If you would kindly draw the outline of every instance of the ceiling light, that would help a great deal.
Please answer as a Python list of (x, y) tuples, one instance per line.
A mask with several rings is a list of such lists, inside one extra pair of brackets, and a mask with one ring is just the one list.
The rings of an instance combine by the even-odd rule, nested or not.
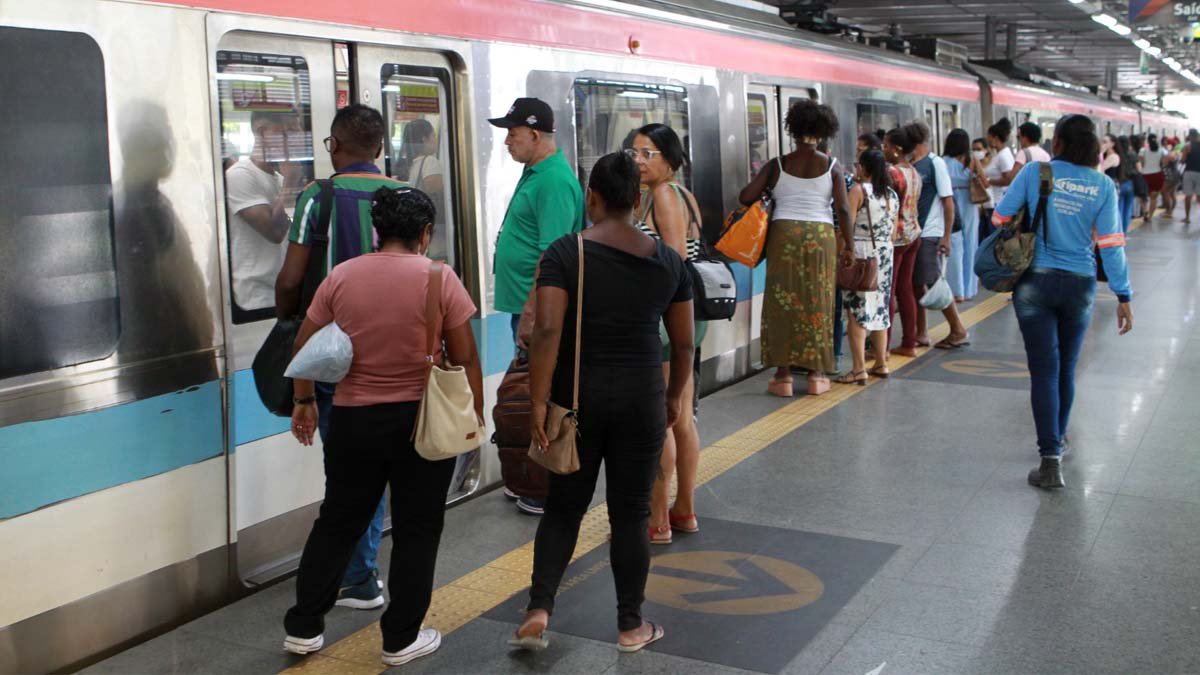
[(1146, 40), (1142, 38), (1140, 38), (1133, 41), (1133, 44), (1138, 47), (1144, 51), (1150, 47), (1150, 43)]
[(624, 91), (617, 96), (629, 98), (646, 99), (655, 99), (660, 98), (658, 94), (650, 92), (638, 91)]
[(1126, 36), (1130, 34), (1132, 30), (1129, 26), (1122, 24), (1118, 23), (1109, 27), (1111, 30), (1121, 36)]
[(231, 81), (252, 82), (267, 83), (275, 81), (275, 77), (267, 75), (229, 72), (218, 73), (216, 77), (218, 81)]
[(1143, 50), (1147, 53), (1154, 57), (1159, 57), (1162, 53), (1162, 49), (1155, 46), (1151, 46)]
[(1112, 16), (1104, 13), (1100, 13), (1091, 16), (1092, 20), (1105, 26), (1110, 28), (1114, 26), (1118, 23), (1118, 20)]

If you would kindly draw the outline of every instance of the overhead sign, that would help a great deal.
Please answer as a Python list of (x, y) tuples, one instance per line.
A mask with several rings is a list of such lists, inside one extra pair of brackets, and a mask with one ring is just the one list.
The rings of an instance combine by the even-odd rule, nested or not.
[(1200, 0), (1130, 0), (1129, 7), (1129, 22), (1134, 23), (1164, 25), (1183, 24), (1189, 24), (1200, 20)]

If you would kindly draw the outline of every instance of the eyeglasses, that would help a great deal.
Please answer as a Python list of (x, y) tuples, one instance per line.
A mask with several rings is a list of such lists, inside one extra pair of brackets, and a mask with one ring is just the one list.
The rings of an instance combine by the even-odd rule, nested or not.
[(632, 148), (628, 148), (623, 151), (626, 155), (635, 160), (640, 158), (646, 161), (651, 161), (655, 157), (662, 154), (662, 151)]
[(332, 136), (326, 137), (323, 141), (324, 147), (327, 152), (332, 152), (333, 141), (338, 139), (331, 135)]

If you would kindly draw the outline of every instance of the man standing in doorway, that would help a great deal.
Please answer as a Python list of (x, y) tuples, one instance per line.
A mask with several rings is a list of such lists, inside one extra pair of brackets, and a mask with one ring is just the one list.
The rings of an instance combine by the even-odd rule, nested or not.
[[(362, 222), (362, 216), (369, 213), (373, 194), (380, 187), (398, 187), (406, 184), (383, 175), (374, 162), (382, 152), (385, 135), (385, 121), (377, 110), (361, 104), (354, 104), (338, 111), (331, 127), (331, 135), (323, 141), (335, 171), (333, 178), (334, 208), (331, 216), (328, 248), (332, 265), (373, 251), (374, 243), (370, 222)], [(294, 316), (299, 310), (302, 282), (308, 262), (314, 229), (319, 218), (320, 186), (314, 181), (299, 196), (293, 222), (288, 235), (289, 242), (284, 262), (275, 284), (276, 313), (280, 319)], [(385, 604), (376, 562), (385, 516), (386, 494), (381, 501), (367, 530), (362, 536), (346, 569), (336, 604), (357, 609), (374, 609)], [(323, 445), (327, 437), (335, 385), (317, 382), (315, 395), (318, 409), (318, 429)]]
[[(582, 191), (578, 179), (555, 142), (553, 111), (547, 103), (535, 98), (518, 98), (503, 117), (488, 119), (492, 125), (507, 130), (505, 145), (513, 159), (525, 166), (507, 210), (497, 242), (494, 263), (495, 284), (494, 303), (496, 311), (511, 314), (511, 328), (515, 344), (519, 318), (533, 285), (535, 268), (542, 253), (559, 237), (582, 230), (584, 209)], [(505, 495), (517, 499), (517, 509), (532, 515), (542, 515), (543, 505), (539, 500), (517, 496), (507, 489)]]

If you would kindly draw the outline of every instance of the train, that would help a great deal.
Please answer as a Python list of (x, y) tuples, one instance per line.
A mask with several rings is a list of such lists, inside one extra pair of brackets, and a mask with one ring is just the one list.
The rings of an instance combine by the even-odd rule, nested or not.
[[(240, 273), (260, 260), (235, 247), (225, 170), (254, 150), (253, 115), (265, 112), (288, 116), (287, 160), (301, 178), (328, 176), (333, 169), (320, 144), (338, 108), (357, 101), (383, 110), (389, 132), (378, 168), (398, 177), (406, 161), (405, 127), (424, 119), (435, 133), (424, 150), (438, 158), (443, 180), (434, 255), (452, 264), (480, 309), (473, 321), (484, 367), (489, 406), (513, 352), (508, 315), (493, 310), (492, 252), (506, 205), (523, 169), (504, 152), (503, 135), (486, 123), (519, 96), (539, 96), (556, 111), (558, 144), (581, 175), (643, 123), (666, 122), (684, 136), (692, 161), (684, 178), (696, 194), (707, 237), (714, 236), (756, 166), (791, 147), (780, 122), (792, 101), (811, 97), (833, 106), (843, 127), (830, 152), (848, 163), (857, 134), (925, 118), (937, 144), (956, 126), (978, 133), (996, 118), (1036, 122), (1048, 131), (1063, 113), (1087, 113), (1104, 131), (1185, 136), (1189, 121), (1176, 114), (925, 60), (796, 30), (745, 3), (690, 8), (648, 0), (440, 0), (435, 7), (391, 0), (19, 0), (0, 4), (0, 64), (7, 88), (0, 118), (10, 160), (0, 172), (0, 554), (0, 672), (40, 672), (78, 667), (274, 582), (292, 572), (324, 491), (320, 449), (299, 446), (257, 398), (250, 363), (273, 323), (272, 307), (242, 289)], [(700, 388), (706, 393), (758, 371), (763, 270), (735, 266), (739, 303), (733, 320), (712, 325), (701, 349)], [(484, 493), (501, 480), (495, 448), (486, 445), (460, 461), (448, 504)]]

